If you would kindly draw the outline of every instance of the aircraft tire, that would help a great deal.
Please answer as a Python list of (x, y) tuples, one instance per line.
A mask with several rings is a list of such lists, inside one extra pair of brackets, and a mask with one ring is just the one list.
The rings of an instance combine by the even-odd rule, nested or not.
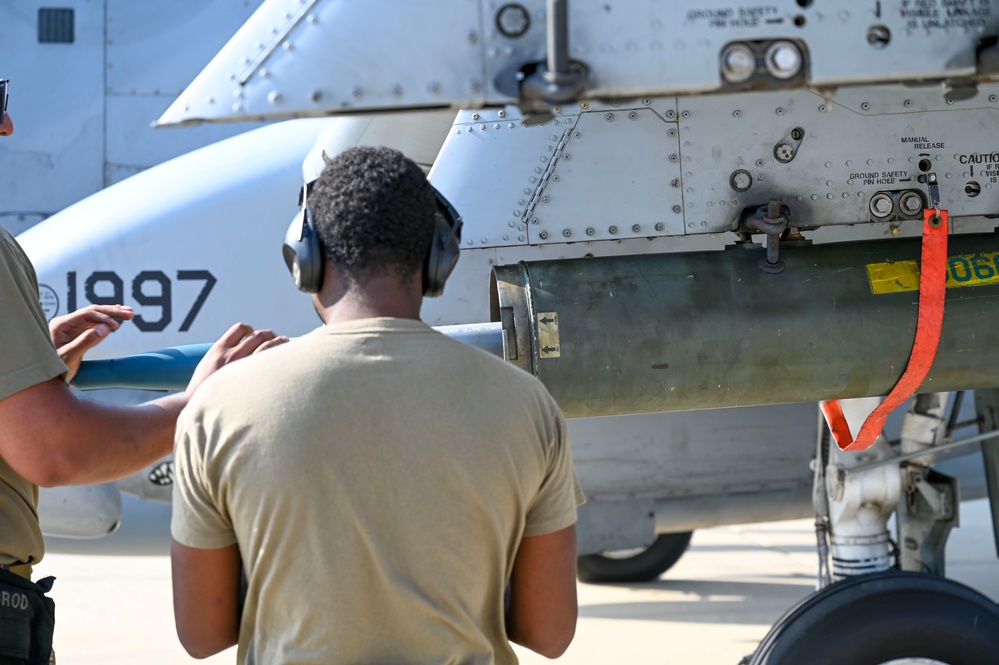
[(655, 579), (674, 565), (688, 548), (693, 532), (659, 534), (655, 541), (647, 548), (631, 556), (616, 556), (612, 553), (593, 554), (577, 557), (577, 576), (580, 581), (591, 583), (614, 583), (647, 582)]
[(883, 665), (889, 663), (939, 663), (943, 665), (978, 665), (993, 661), (999, 651), (999, 605), (973, 589), (952, 580), (927, 574), (892, 571), (861, 576), (838, 582), (804, 599), (777, 621), (748, 661), (748, 665), (842, 665)]

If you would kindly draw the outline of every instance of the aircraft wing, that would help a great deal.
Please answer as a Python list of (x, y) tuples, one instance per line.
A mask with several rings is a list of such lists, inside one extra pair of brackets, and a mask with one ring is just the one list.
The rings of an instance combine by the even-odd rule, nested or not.
[(526, 109), (550, 108), (584, 99), (630, 99), (673, 94), (808, 87), (828, 89), (857, 83), (944, 81), (947, 93), (960, 97), (971, 89), (966, 77), (996, 72), (994, 49), (977, 38), (997, 32), (999, 8), (995, 2), (979, 2), (971, 13), (926, 12), (903, 0), (858, 3), (853, 0), (829, 0), (822, 3), (782, 0), (752, 6), (723, 5), (709, 9), (699, 0), (621, 0), (600, 3), (535, 0), (501, 3), (490, 0), (442, 0), (428, 4), (401, 0), (267, 0), (159, 120), (160, 126), (214, 121), (271, 120), (342, 113), (449, 107), (477, 108), (515, 103)]

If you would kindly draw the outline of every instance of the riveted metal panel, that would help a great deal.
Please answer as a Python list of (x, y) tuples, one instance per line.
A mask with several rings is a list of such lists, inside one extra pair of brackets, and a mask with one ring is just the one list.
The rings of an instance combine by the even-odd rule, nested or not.
[(693, 92), (718, 89), (721, 83), (719, 59), (725, 46), (733, 42), (792, 40), (803, 45), (807, 82), (823, 85), (966, 75), (974, 71), (976, 41), (999, 28), (999, 1), (987, 0), (959, 8), (945, 0), (927, 0), (918, 4), (902, 0), (860, 3), (855, 0), (826, 0), (820, 3), (804, 3), (794, 0), (704, 2), (700, 0), (637, 0), (633, 2), (570, 3), (570, 57), (585, 62), (592, 72), (592, 97)]
[[(827, 99), (816, 92), (800, 91), (740, 94), (710, 97), (683, 97), (678, 99), (686, 233), (708, 233), (735, 230), (743, 208), (765, 205), (770, 198), (778, 197), (790, 206), (794, 226), (815, 226), (877, 221), (868, 206), (877, 192), (916, 192), (925, 204), (927, 188), (919, 179), (931, 170), (939, 178), (942, 203), (954, 217), (994, 214), (999, 208), (999, 134), (993, 130), (999, 125), (999, 86), (982, 84), (975, 99), (948, 104), (937, 87), (877, 86), (840, 89)], [(780, 162), (775, 149), (797, 128), (804, 134), (791, 161)], [(736, 191), (735, 179), (740, 173), (751, 180), (747, 191)], [(880, 224), (900, 224), (906, 217), (890, 213)], [(906, 218), (922, 218), (920, 210)]]
[(982, 38), (996, 33), (999, 28), (999, 2), (988, 0), (980, 2), (955, 2), (951, 0), (901, 0), (861, 3), (849, 0), (834, 2), (813, 3), (810, 8), (797, 12), (806, 22), (805, 32), (812, 61), (810, 82), (816, 86), (846, 82), (859, 83), (877, 81), (930, 79), (973, 74), (975, 70), (975, 49)]
[[(585, 104), (587, 110), (575, 115), (558, 115), (542, 125), (525, 125), (516, 110), (461, 112), (431, 172), (431, 179), (460, 210), (466, 221), (465, 248), (530, 244), (535, 245), (676, 235), (683, 234), (677, 126), (644, 104), (635, 109), (608, 105)], [(503, 155), (503, 168), (497, 168), (497, 155)]]
[(400, 107), (448, 107), (455, 98), (485, 100), (485, 89), (481, 59), (481, 29), (479, 8), (475, 0), (454, 0), (448, 3), (423, 3), (371, 0), (361, 3), (343, 0), (272, 0), (261, 7), (200, 75), (185, 94), (159, 119), (163, 125), (191, 120), (321, 115), (336, 110), (355, 110)]
[(0, 222), (12, 233), (19, 233), (45, 217), (101, 188), (103, 165), (103, 98), (101, 83), (104, 70), (103, 49), (103, 14), (101, 8), (83, 0), (60, 0), (57, 7), (74, 10), (74, 43), (38, 43), (39, 2), (4, 2), (0, 8), (0, 42), (3, 46), (2, 77), (10, 79), (9, 112), (15, 126), (15, 134), (5, 140), (0, 155), (0, 169), (5, 175), (0, 181)]
[[(249, 125), (166, 132), (151, 132), (149, 125), (262, 0), (176, 0), (169, 4), (129, 0), (61, 0), (55, 3), (33, 1), (1, 3), (0, 12), (0, 41), (4, 46), (2, 76), (11, 80), (10, 112), (17, 130), (0, 151), (0, 169), (11, 175), (0, 182), (0, 223), (15, 234), (106, 186), (170, 157), (248, 129)], [(49, 9), (74, 15), (72, 42), (50, 31), (48, 41), (38, 42), (39, 32)]]
[[(548, 48), (546, 1), (448, 0), (420, 4), (405, 0), (268, 0), (189, 89), (189, 93), (160, 120), (165, 124), (253, 116), (271, 119), (351, 111), (417, 107), (501, 105), (519, 101), (521, 81), (544, 63)], [(860, 7), (854, 0), (744, 2), (735, 0), (706, 7), (701, 0), (622, 0), (598, 3), (572, 2), (568, 14), (568, 55), (588, 70), (582, 98), (592, 100), (726, 91), (741, 85), (721, 75), (727, 48), (740, 44), (750, 51), (751, 89), (787, 89), (805, 85), (829, 87), (884, 81), (914, 81), (952, 79), (976, 74), (978, 42), (999, 30), (999, 0), (954, 5), (943, 0), (923, 0), (918, 7), (905, 0), (885, 0)], [(769, 48), (783, 43), (787, 72), (776, 74)]]
[[(517, 98), (520, 81), (518, 74), (524, 67), (525, 63), (545, 62), (547, 50), (547, 37), (546, 2), (535, 0), (512, 2), (486, 0), (482, 3), (483, 39), (483, 57), (484, 79), (492, 90), (489, 95), (492, 99), (512, 101)], [(499, 27), (510, 12), (520, 12), (527, 17), (526, 31), (518, 35), (512, 33), (506, 34)]]
[(526, 216), (534, 207), (533, 200), (542, 194), (545, 179), (551, 175), (552, 161), (566, 132), (571, 132), (579, 116), (560, 116), (543, 125), (525, 125), (521, 116), (514, 107), (506, 110), (460, 111), (430, 174), (430, 179), (464, 216), (463, 248), (526, 245), (529, 241)]
[[(811, 227), (871, 223), (892, 234), (907, 220), (919, 219), (929, 193), (920, 178), (931, 171), (939, 177), (942, 200), (954, 219), (993, 214), (999, 209), (999, 135), (991, 130), (999, 125), (999, 86), (982, 84), (975, 98), (948, 104), (936, 86), (863, 86), (840, 89), (828, 96), (805, 90), (639, 99), (634, 106), (584, 103), (573, 107), (577, 115), (557, 115), (541, 126), (524, 126), (515, 110), (462, 112), (433, 170), (435, 181), (456, 201), (475, 233), (465, 237), (466, 247), (493, 247), (523, 243), (536, 245), (735, 232), (743, 215), (778, 197), (790, 207), (792, 226)], [(881, 193), (893, 198), (894, 211), (879, 217), (871, 213), (872, 198)], [(901, 214), (899, 197), (913, 193), (919, 209)], [(795, 143), (793, 154), (779, 152), (785, 142)], [(649, 246), (645, 251), (666, 251), (668, 247)]]
[(564, 144), (558, 152), (554, 167), (529, 215), (531, 242), (535, 244), (675, 235), (682, 234), (679, 150), (676, 123), (667, 121), (651, 109), (595, 105), (580, 115), (573, 129), (565, 133)]
[[(246, 22), (263, 0), (177, 0), (167, 3), (126, 0), (107, 0), (106, 38), (107, 90), (109, 96), (123, 96), (150, 95), (173, 99), (181, 92), (238, 29)], [(146, 119), (147, 124), (156, 119), (155, 115)]]
[(149, 125), (170, 103), (173, 95), (126, 95), (108, 94), (105, 110), (107, 130), (105, 141), (106, 186), (124, 178), (129, 172), (134, 173), (244, 131), (259, 127), (259, 123), (222, 124), (177, 128), (154, 128)]
[(248, 123), (241, 126), (222, 126), (185, 129), (181, 131), (154, 130), (150, 125), (172, 102), (209, 59), (224, 46), (229, 37), (248, 19), (263, 0), (175, 0), (170, 3), (138, 2), (131, 0), (106, 0), (105, 93), (106, 97), (105, 186), (113, 184), (146, 168), (260, 125)]

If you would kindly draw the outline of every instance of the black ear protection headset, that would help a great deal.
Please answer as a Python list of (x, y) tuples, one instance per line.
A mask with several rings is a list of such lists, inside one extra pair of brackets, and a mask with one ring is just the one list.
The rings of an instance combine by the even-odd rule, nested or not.
[[(322, 251), (313, 215), (308, 206), (308, 197), (314, 181), (302, 186), (299, 197), (299, 212), (292, 221), (286, 233), (282, 252), (286, 264), (298, 289), (308, 293), (317, 293), (322, 286), (323, 272), (323, 260)], [(446, 281), (459, 259), (462, 219), (456, 210), (439, 191), (431, 186), (434, 192), (437, 207), (432, 238), (424, 263), (423, 278), (423, 296), (436, 297), (442, 295)]]

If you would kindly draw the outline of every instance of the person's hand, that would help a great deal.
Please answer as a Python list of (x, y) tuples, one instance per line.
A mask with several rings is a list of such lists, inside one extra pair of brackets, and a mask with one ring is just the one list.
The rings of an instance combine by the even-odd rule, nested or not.
[(59, 355), (69, 369), (65, 381), (71, 381), (75, 375), (85, 353), (105, 339), (110, 332), (119, 328), (121, 321), (133, 319), (133, 312), (131, 307), (120, 305), (92, 305), (53, 319), (49, 323), (50, 336)]
[(249, 325), (242, 323), (237, 323), (232, 326), (207, 352), (196, 368), (186, 390), (188, 396), (192, 395), (205, 379), (220, 368), (227, 364), (289, 341), (287, 337), (277, 335), (270, 329), (255, 330)]

